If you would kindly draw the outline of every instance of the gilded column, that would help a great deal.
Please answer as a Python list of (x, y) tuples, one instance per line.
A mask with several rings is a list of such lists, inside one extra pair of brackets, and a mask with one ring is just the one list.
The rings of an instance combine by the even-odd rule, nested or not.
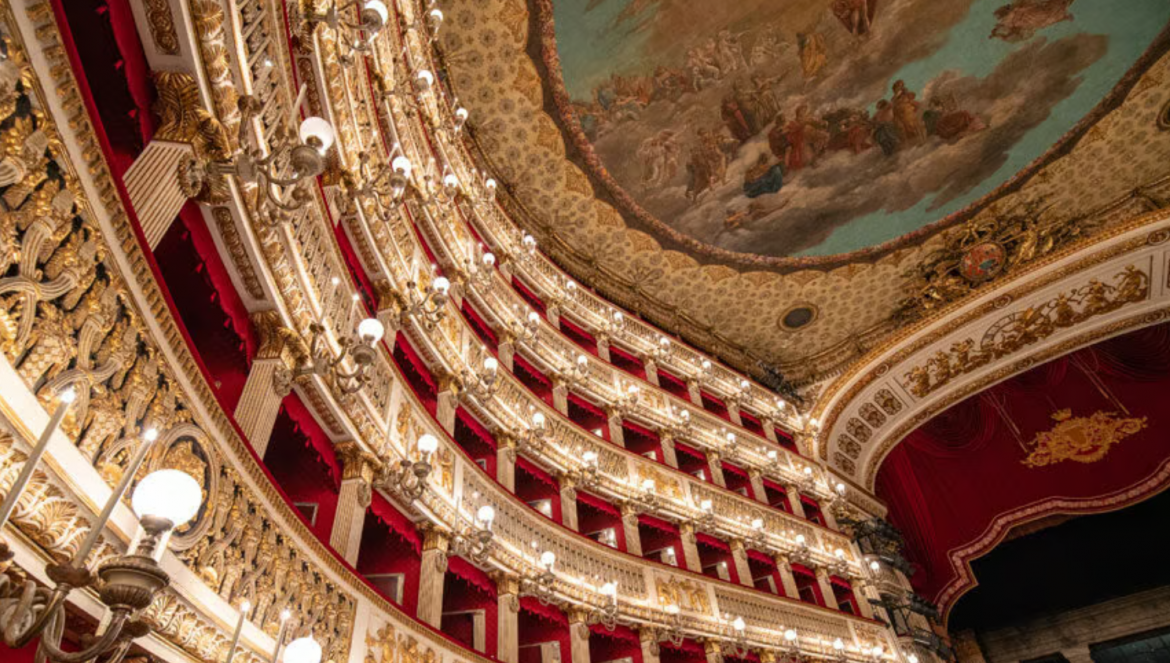
[(775, 422), (770, 418), (764, 418), (761, 422), (764, 430), (765, 438), (774, 443), (778, 442), (777, 435), (775, 429)]
[(652, 627), (646, 627), (638, 630), (640, 644), (643, 663), (660, 663), (660, 649), (657, 630)]
[(610, 441), (617, 445), (624, 447), (624, 434), (622, 426), (623, 417), (621, 413), (613, 408), (606, 408), (608, 428), (610, 433)]
[(284, 397), (288, 394), (291, 387), (289, 372), (291, 364), (288, 340), (295, 337), (295, 332), (282, 326), (279, 314), (275, 311), (265, 311), (251, 314), (251, 321), (259, 336), (260, 346), (252, 361), (248, 376), (234, 414), (236, 421), (259, 457), (264, 457)]
[(500, 364), (503, 368), (510, 372), (514, 372), (514, 357), (516, 348), (514, 336), (505, 333), (500, 335), (500, 341), (497, 347), (497, 357)]
[(437, 392), (436, 418), (440, 424), (448, 433), (453, 435), (455, 430), (456, 412), (457, 412), (460, 386), (456, 380), (447, 375), (440, 375), (438, 379)]
[(832, 609), (838, 609), (838, 606), (828, 569), (822, 566), (816, 568), (816, 579), (826, 606)]
[(506, 433), (499, 433), (496, 437), (497, 446), (496, 469), (496, 477), (498, 482), (510, 492), (515, 492), (516, 441), (512, 436)]
[(359, 553), (366, 514), (372, 498), (372, 484), (377, 460), (354, 442), (349, 441), (336, 445), (337, 454), (342, 463), (343, 475), (330, 540), (331, 546), (352, 566), (356, 567)]
[(424, 540), (420, 573), (417, 618), (436, 628), (441, 628), (445, 574), (448, 566), (448, 554), (451, 534), (432, 525), (424, 528)]
[(694, 525), (689, 522), (683, 522), (679, 524), (681, 544), (683, 549), (683, 555), (687, 570), (702, 574), (702, 567), (695, 534)]
[(518, 663), (518, 640), (519, 580), (517, 576), (501, 572), (496, 572), (491, 575), (496, 583), (498, 600), (497, 651), (497, 658), (504, 663)]
[(559, 477), (560, 497), (561, 501), (562, 523), (565, 527), (575, 531), (579, 531), (577, 502), (576, 477), (573, 473), (561, 473)]
[(563, 415), (568, 415), (568, 394), (569, 390), (567, 385), (562, 380), (557, 380), (554, 384), (553, 390), (552, 390), (555, 409)]
[(793, 514), (801, 518), (807, 518), (804, 509), (799, 489), (796, 485), (789, 485), (785, 487), (788, 501)]
[(749, 475), (754, 499), (765, 504), (768, 502), (766, 490), (763, 481), (762, 473), (756, 468), (749, 469)]
[(775, 558), (778, 573), (782, 583), (783, 593), (787, 598), (799, 599), (799, 591), (793, 573), (790, 561), (786, 554), (778, 554)]
[(729, 543), (733, 559), (740, 584), (750, 587), (754, 587), (754, 582), (748, 559), (744, 541), (740, 539), (731, 539)]
[(662, 431), (660, 434), (660, 440), (662, 448), (664, 463), (673, 468), (678, 469), (678, 464), (677, 453), (673, 436), (670, 432)]
[(640, 538), (638, 515), (636, 508), (632, 504), (626, 503), (621, 506), (621, 518), (626, 544), (626, 551), (633, 555), (641, 557), (643, 553)]
[(724, 659), (722, 649), (721, 642), (713, 639), (705, 639), (703, 642), (707, 663), (723, 663)]
[(608, 337), (604, 335), (599, 335), (597, 338), (597, 351), (600, 358), (607, 362), (611, 362), (610, 341)]
[(727, 403), (728, 413), (730, 418), (733, 423), (739, 426), (743, 426), (743, 422), (739, 404), (736, 400), (729, 400)]
[(660, 386), (657, 364), (654, 359), (648, 357), (644, 357), (644, 368), (647, 381), (656, 386)]
[(590, 630), (587, 621), (587, 612), (583, 607), (573, 606), (568, 609), (568, 616), (570, 635), (571, 663), (591, 663), (589, 638)]
[(714, 483), (721, 487), (727, 487), (720, 460), (720, 454), (715, 451), (708, 451), (706, 456), (711, 476)]

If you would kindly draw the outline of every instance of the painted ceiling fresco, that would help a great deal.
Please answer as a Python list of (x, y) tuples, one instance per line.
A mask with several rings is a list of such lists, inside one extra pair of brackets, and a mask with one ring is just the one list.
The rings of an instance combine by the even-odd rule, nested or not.
[(647, 225), (727, 251), (772, 257), (823, 256), (853, 252), (898, 238), (971, 205), (1045, 153), (1099, 104), (1170, 21), (1170, 2), (1160, 0), (954, 0), (738, 0), (556, 0), (552, 3), (555, 40), (570, 130), (583, 133), (595, 172), (625, 215), (651, 219)]

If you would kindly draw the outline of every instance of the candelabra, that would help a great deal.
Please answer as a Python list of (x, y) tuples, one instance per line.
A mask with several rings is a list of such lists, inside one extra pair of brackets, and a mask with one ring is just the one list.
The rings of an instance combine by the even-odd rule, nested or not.
[(841, 638), (837, 638), (833, 640), (832, 646), (834, 653), (833, 655), (835, 660), (842, 661), (847, 661), (847, 656), (845, 650), (845, 644)]
[(428, 171), (423, 177), (425, 183), (424, 196), (427, 201), (435, 201), (447, 205), (453, 204), (461, 192), (461, 184), (458, 177), (449, 166), (444, 166), (441, 179)]
[(530, 234), (524, 234), (521, 239), (521, 248), (516, 257), (520, 262), (527, 262), (535, 257), (537, 249), (537, 243), (534, 237)]
[(656, 507), (659, 502), (659, 497), (655, 480), (651, 478), (644, 478), (638, 486), (640, 492), (637, 496), (631, 499), (631, 502), (640, 512), (651, 511)]
[(543, 450), (546, 444), (548, 432), (547, 434), (546, 419), (544, 414), (538, 411), (533, 411), (529, 425), (523, 430), (515, 435), (517, 442), (517, 447), (522, 451), (539, 452)]
[(747, 406), (750, 407), (753, 401), (751, 386), (750, 382), (746, 379), (740, 379), (738, 386), (739, 390), (730, 398), (741, 407)]
[(790, 558), (792, 562), (808, 565), (812, 560), (812, 552), (807, 542), (806, 537), (802, 534), (797, 534), (795, 538), (796, 548), (790, 554)]
[(640, 394), (640, 390), (637, 385), (630, 384), (626, 389), (624, 393), (619, 393), (615, 400), (614, 407), (623, 417), (628, 416), (636, 406), (639, 400)]
[(616, 337), (625, 329), (625, 319), (622, 311), (614, 311), (609, 318), (603, 318), (599, 325), (599, 329), (602, 335), (612, 338)]
[(430, 434), (425, 434), (419, 437), (417, 444), (420, 459), (413, 461), (403, 458), (396, 469), (390, 471), (384, 482), (391, 492), (395, 493), (412, 502), (420, 497), (426, 491), (426, 480), (433, 470), (430, 460), (439, 445), (436, 437)]
[(588, 376), (589, 372), (588, 360), (584, 354), (578, 354), (575, 361), (570, 363), (566, 360), (568, 367), (557, 370), (557, 376), (564, 384), (570, 388), (575, 388), (582, 384)]
[(513, 310), (516, 317), (508, 322), (509, 328), (514, 338), (520, 342), (529, 342), (535, 339), (540, 323), (540, 315), (534, 311), (530, 311), (521, 323), (518, 313), (519, 307), (514, 305)]
[[(400, 94), (397, 87), (391, 89), (386, 93), (387, 99), (398, 99), (404, 107), (404, 112), (408, 117), (421, 108), (426, 109), (425, 95), (430, 92), (434, 82), (434, 75), (429, 69), (418, 69), (409, 83), (408, 95)], [(429, 120), (431, 114), (427, 113)]]
[[(379, 0), (352, 1), (340, 6), (333, 0), (323, 12), (312, 11), (312, 2), (302, 2), (302, 7), (309, 8), (305, 16), (305, 20), (310, 30), (318, 24), (327, 26), (334, 33), (338, 60), (344, 65), (351, 65), (355, 60), (355, 55), (364, 55), (371, 51), (374, 40), (385, 26), (389, 18), (389, 11), (385, 3)], [(359, 8), (357, 23), (347, 18), (355, 8)]]
[(657, 343), (648, 353), (649, 358), (658, 364), (662, 364), (671, 357), (671, 340), (665, 336), (659, 336)]
[(616, 628), (618, 615), (617, 583), (611, 580), (600, 587), (599, 592), (603, 598), (602, 605), (593, 607), (588, 614), (587, 618), (588, 624), (600, 624), (611, 632)]
[[(44, 588), (31, 579), (21, 583), (12, 576), (0, 575), (0, 628), (5, 646), (18, 650), (38, 638), (37, 659), (61, 663), (77, 663), (109, 654), (114, 663), (121, 660), (134, 640), (150, 633), (150, 626), (132, 616), (148, 607), (171, 580), (158, 564), (172, 530), (194, 518), (202, 506), (202, 487), (190, 476), (178, 470), (159, 470), (141, 479), (130, 501), (144, 533), (131, 553), (112, 557), (92, 571), (86, 566), (88, 558), (158, 436), (152, 428), (144, 434), (143, 440), (76, 554), (67, 562), (46, 564), (44, 572), (54, 586)], [(60, 647), (66, 620), (65, 600), (74, 590), (95, 587), (99, 600), (109, 609), (109, 619), (102, 633), (87, 641), (81, 652), (65, 652)], [(5, 526), (28, 485), (73, 398), (68, 391), (58, 395), (59, 404), (0, 507), (0, 531)], [(0, 559), (12, 558), (8, 545), (0, 538)]]
[(524, 595), (536, 597), (542, 605), (548, 605), (553, 602), (554, 598), (553, 584), (555, 580), (554, 568), (556, 557), (552, 551), (546, 551), (541, 554), (539, 562), (541, 572), (531, 577), (521, 579), (521, 591)]
[(473, 374), (469, 369), (463, 368), (462, 373), (462, 379), (465, 389), (477, 400), (481, 402), (487, 401), (496, 394), (499, 388), (498, 372), (499, 362), (495, 357), (486, 356), (483, 361), (483, 369), (480, 375)]
[[(494, 201), (496, 197), (498, 186), (497, 180), (489, 176), (482, 181), (482, 192), (474, 192), (469, 193), (469, 198), (476, 202), (485, 203), (490, 203)], [(478, 179), (478, 172), (474, 171)]]
[(713, 510), (713, 503), (711, 499), (703, 499), (699, 501), (700, 516), (694, 520), (694, 526), (698, 529), (706, 531), (710, 531), (714, 529), (716, 519)]
[[(331, 380), (334, 386), (344, 395), (350, 395), (362, 389), (369, 382), (371, 370), (376, 358), (376, 345), (384, 335), (384, 326), (377, 320), (369, 317), (358, 324), (357, 339), (343, 338), (339, 340), (340, 352), (336, 357), (332, 356), (325, 339), (325, 326), (314, 322), (310, 327), (310, 339), (308, 356), (301, 358), (293, 369), (281, 365), (274, 375), (274, 385), (278, 393), (288, 394), (295, 379), (306, 376), (315, 375)], [(347, 358), (353, 358), (354, 370), (346, 371), (343, 366)]]
[(740, 616), (736, 616), (730, 622), (731, 631), (729, 638), (724, 640), (721, 644), (722, 653), (741, 659), (745, 659), (749, 653), (749, 649), (746, 637), (746, 621)]
[(663, 426), (664, 432), (668, 433), (674, 438), (685, 437), (690, 431), (692, 424), (691, 416), (689, 410), (681, 408), (670, 407), (670, 421)]
[(489, 290), (492, 284), (494, 271), (497, 260), (495, 255), (491, 251), (483, 253), (478, 261), (467, 259), (465, 263), (471, 285), (476, 288), (484, 291)]
[(359, 154), (358, 172), (360, 177), (358, 182), (348, 187), (349, 198), (355, 205), (358, 200), (373, 200), (377, 202), (380, 216), (385, 217), (386, 211), (401, 200), (410, 185), (413, 167), (409, 159), (400, 153), (400, 147), (396, 144), (391, 151), (391, 157), (388, 163), (380, 163), (376, 169), (370, 166), (371, 157), (367, 151)]
[(596, 485), (599, 479), (599, 457), (597, 451), (591, 450), (586, 450), (581, 454), (582, 462), (580, 473), (580, 482), (583, 487), (590, 487)]
[(452, 547), (456, 554), (466, 557), (475, 563), (481, 565), (486, 564), (490, 555), (492, 545), (493, 535), (491, 528), (495, 515), (494, 509), (489, 505), (482, 505), (476, 512), (474, 525), (468, 529), (466, 533), (456, 534), (452, 540)]
[(788, 628), (783, 633), (783, 643), (780, 650), (792, 661), (800, 661), (799, 633), (794, 629)]
[(829, 568), (832, 573), (841, 577), (853, 579), (854, 575), (851, 570), (846, 553), (841, 547), (834, 550), (834, 560), (829, 564)]
[(745, 539), (748, 546), (757, 550), (767, 550), (767, 533), (764, 522), (763, 517), (755, 517), (750, 522), (751, 534)]
[(680, 647), (685, 638), (685, 634), (682, 628), (681, 608), (675, 603), (670, 603), (663, 607), (666, 626), (663, 632), (666, 640), (676, 647)]
[(443, 318), (445, 314), (445, 306), (448, 300), (450, 283), (448, 279), (438, 275), (425, 288), (420, 294), (417, 282), (412, 278), (406, 285), (406, 296), (401, 317), (404, 323), (410, 318), (417, 318), (426, 331), (432, 330)]
[(410, 26), (417, 31), (425, 32), (429, 43), (432, 43), (436, 41), (442, 24), (445, 18), (443, 13), (438, 7), (432, 7), (422, 18), (415, 21), (414, 25)]
[(710, 379), (713, 367), (711, 361), (707, 359), (703, 359), (700, 363), (698, 374), (694, 378), (701, 383)]
[(217, 177), (233, 176), (254, 193), (249, 205), (258, 221), (269, 226), (288, 221), (291, 213), (303, 208), (311, 199), (311, 183), (325, 170), (327, 152), (335, 140), (334, 129), (325, 119), (310, 117), (301, 122), (297, 132), (290, 130), (306, 91), (303, 85), (292, 109), (293, 116), (282, 122), (265, 136), (267, 151), (256, 133), (256, 117), (264, 110), (259, 98), (249, 95), (240, 98), (239, 151), (227, 159), (210, 161), (206, 166), (208, 173)]

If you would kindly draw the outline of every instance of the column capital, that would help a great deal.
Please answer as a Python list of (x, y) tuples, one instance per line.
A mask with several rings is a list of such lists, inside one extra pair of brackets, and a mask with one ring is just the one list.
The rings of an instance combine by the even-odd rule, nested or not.
[(567, 470), (556, 473), (556, 474), (561, 492), (568, 490), (574, 490), (578, 482), (578, 474), (576, 471)]
[(568, 619), (570, 625), (583, 624), (587, 624), (589, 612), (587, 608), (577, 605), (572, 605), (566, 609), (566, 612)]
[(763, 473), (759, 468), (755, 467), (751, 467), (748, 469), (749, 479), (753, 480), (761, 480), (763, 477)]
[(423, 552), (432, 551), (439, 551), (445, 554), (449, 551), (451, 536), (450, 531), (430, 523), (419, 524), (418, 529), (423, 532), (424, 536), (423, 547)]
[(488, 575), (496, 584), (497, 594), (502, 595), (506, 594), (517, 595), (520, 593), (520, 578), (515, 574), (499, 570), (495, 570)]
[(791, 562), (788, 554), (782, 553), (778, 553), (773, 557), (778, 567), (782, 567), (791, 568)]
[(740, 538), (732, 538), (728, 541), (730, 549), (734, 553), (738, 552), (742, 553), (746, 551), (745, 542)]
[(720, 452), (716, 450), (710, 450), (706, 452), (707, 461), (712, 462), (717, 462), (720, 460), (721, 456)]
[(375, 473), (381, 464), (378, 458), (365, 450), (356, 441), (349, 440), (338, 443), (334, 446), (335, 452), (342, 465), (342, 481), (359, 479), (368, 484), (372, 483)]
[(276, 310), (268, 310), (249, 313), (249, 319), (257, 333), (259, 344), (254, 359), (283, 359), (291, 366), (289, 354), (307, 354), (307, 348), (302, 348), (303, 343), (295, 331), (285, 326), (281, 317)]

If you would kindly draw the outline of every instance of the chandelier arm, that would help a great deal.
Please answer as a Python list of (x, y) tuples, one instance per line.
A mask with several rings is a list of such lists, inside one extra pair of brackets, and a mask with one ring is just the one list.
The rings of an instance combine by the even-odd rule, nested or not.
[(38, 649), (45, 654), (47, 658), (55, 663), (84, 663), (93, 659), (108, 651), (118, 639), (129, 617), (129, 612), (123, 608), (116, 611), (106, 631), (91, 645), (83, 650), (75, 652), (66, 652), (60, 649), (59, 645), (65, 624), (65, 614), (62, 608), (54, 616), (48, 626), (46, 636), (42, 638)]
[[(19, 603), (1, 615), (4, 621), (4, 643), (13, 649), (22, 648), (43, 632), (53, 615), (63, 610), (64, 601), (73, 588), (63, 584), (50, 591), (45, 588), (37, 586), (35, 582), (28, 580), (25, 584)], [(47, 594), (50, 597), (37, 612), (36, 598)], [(27, 623), (24, 629), (20, 628)]]

